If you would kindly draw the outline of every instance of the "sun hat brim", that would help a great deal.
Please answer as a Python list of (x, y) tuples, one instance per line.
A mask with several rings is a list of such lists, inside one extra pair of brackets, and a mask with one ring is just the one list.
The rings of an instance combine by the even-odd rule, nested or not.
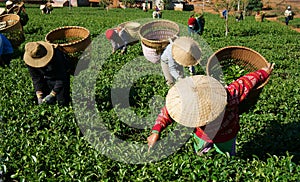
[(215, 119), (220, 117), (224, 112), (227, 102), (227, 93), (223, 85), (218, 81), (212, 77), (203, 75), (197, 75), (195, 76), (187, 77), (178, 81), (175, 85), (171, 87), (166, 97), (166, 107), (171, 118), (178, 123), (187, 127), (200, 127), (208, 124), (214, 121)]
[(184, 66), (193, 66), (199, 63), (201, 55), (201, 51), (199, 46), (198, 43), (191, 38), (189, 37), (179, 37), (173, 42), (172, 47), (172, 55), (175, 61), (181, 65)]
[(6, 6), (14, 4), (13, 3), (13, 2), (9, 0), (6, 2)]
[(37, 41), (37, 43), (38, 43), (45, 47), (46, 51), (47, 49), (47, 54), (41, 58), (34, 58), (30, 56), (29, 52), (26, 52), (26, 45), (28, 45), (33, 42), (30, 42), (25, 45), (25, 51), (24, 56), (23, 58), (26, 64), (32, 67), (38, 68), (46, 66), (51, 60), (54, 54), (54, 50), (52, 45), (49, 43), (42, 41)]
[(0, 15), (1, 15), (5, 12), (5, 8), (0, 8)]

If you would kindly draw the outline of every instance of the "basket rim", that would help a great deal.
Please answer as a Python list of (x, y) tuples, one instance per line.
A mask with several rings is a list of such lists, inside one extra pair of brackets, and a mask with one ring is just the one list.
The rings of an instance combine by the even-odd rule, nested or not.
[[(209, 66), (211, 62), (214, 57), (218, 57), (216, 55), (222, 52), (235, 49), (245, 50), (252, 54), (254, 54), (260, 57), (261, 58), (260, 61), (263, 61), (267, 66), (269, 63), (265, 58), (264, 56), (263, 56), (258, 52), (248, 47), (242, 46), (227, 46), (222, 48), (221, 48), (214, 52), (208, 59), (206, 66), (206, 74), (209, 75), (210, 75), (210, 73)], [(260, 89), (264, 87), (269, 80), (270, 77), (269, 77), (265, 80), (266, 81), (262, 83), (256, 88), (259, 89)]]
[(15, 19), (17, 19), (15, 24), (10, 25), (5, 27), (6, 28), (1, 29), (0, 32), (4, 32), (3, 31), (8, 29), (16, 25), (17, 24), (18, 24), (19, 21), (20, 23), (20, 16), (16, 14), (4, 14), (0, 16), (0, 18), (8, 16), (13, 16), (17, 18)]
[(262, 58), (262, 61), (263, 59), (265, 63), (268, 63), (268, 61), (258, 52), (248, 47), (242, 46), (228, 46), (221, 48), (216, 51), (210, 56), (208, 60), (210, 61), (214, 56), (221, 52), (226, 51), (232, 49), (243, 49), (253, 53), (257, 55)]
[(127, 25), (131, 25), (129, 24), (133, 25), (137, 25), (133, 27), (136, 28), (140, 28), (141, 26), (142, 25), (138, 22), (132, 21), (127, 21), (122, 23), (121, 23), (117, 26), (121, 26), (125, 27)]
[(178, 30), (174, 36), (171, 38), (178, 36), (177, 34), (179, 34), (179, 25), (176, 23), (172, 21), (168, 20), (164, 20), (166, 19), (162, 20), (153, 20), (147, 23), (146, 23), (140, 27), (138, 33), (142, 41), (143, 40), (147, 41), (151, 43), (156, 43), (169, 42), (169, 40), (168, 39), (160, 40), (150, 40), (141, 35), (141, 32), (142, 28), (150, 24), (152, 24), (158, 22), (166, 22), (176, 25), (176, 26), (178, 29)]
[(57, 45), (57, 44), (53, 43), (50, 42), (47, 38), (49, 35), (56, 31), (64, 29), (82, 29), (86, 31), (87, 31), (88, 35), (87, 36), (82, 38), (82, 39), (72, 42), (60, 44), (58, 44), (59, 46), (68, 46), (76, 44), (81, 42), (89, 38), (90, 36), (90, 32), (87, 28), (79, 26), (62, 26), (64, 27), (59, 27), (55, 29), (54, 29), (47, 33), (45, 37), (45, 41), (50, 43), (50, 44), (54, 44)]
[[(7, 14), (17, 14), (17, 16), (20, 12), (21, 8), (21, 6), (17, 5), (18, 6), (14, 6), (10, 8), (7, 12)], [(14, 13), (14, 9), (17, 9), (16, 13)]]
[(0, 15), (0, 18), (7, 16), (14, 16), (19, 18), (17, 19), (20, 19), (19, 15), (15, 14), (2, 14), (4, 15)]

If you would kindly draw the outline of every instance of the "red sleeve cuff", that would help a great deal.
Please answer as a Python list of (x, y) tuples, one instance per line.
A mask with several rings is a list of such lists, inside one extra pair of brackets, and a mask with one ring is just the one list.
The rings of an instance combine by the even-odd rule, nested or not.
[(260, 72), (264, 80), (268, 78), (269, 76), (269, 75), (266, 71), (261, 69), (262, 70), (257, 71)]
[(162, 130), (162, 126), (158, 124), (155, 124), (152, 129), (153, 130), (157, 130), (155, 131), (161, 132)]

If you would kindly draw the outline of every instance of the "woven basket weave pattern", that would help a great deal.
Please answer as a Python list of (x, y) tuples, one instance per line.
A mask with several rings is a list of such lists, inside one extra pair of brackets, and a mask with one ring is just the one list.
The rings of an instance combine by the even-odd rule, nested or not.
[[(206, 69), (207, 75), (213, 76), (213, 77), (221, 75), (223, 72), (221, 68), (222, 65), (226, 65), (226, 60), (232, 59), (234, 60), (234, 64), (241, 66), (242, 68), (248, 72), (251, 72), (256, 71), (262, 68), (267, 66), (268, 64), (267, 60), (261, 55), (257, 52), (249, 48), (240, 46), (228, 46), (217, 51), (209, 58)], [(263, 88), (267, 83), (269, 81), (269, 77), (267, 80), (256, 87), (251, 91), (245, 100), (241, 103), (240, 104), (240, 113), (244, 112), (248, 112), (251, 107), (256, 104), (256, 103)], [(213, 75), (213, 73), (215, 74), (217, 75)]]
[[(146, 36), (145, 34), (146, 39), (142, 39), (143, 43), (147, 46), (153, 48), (161, 49), (166, 47), (169, 43), (168, 37), (169, 38), (173, 36), (174, 36), (174, 32), (166, 31), (162, 30), (158, 30), (158, 31), (149, 32)], [(162, 40), (160, 41), (154, 41), (156, 40)]]
[(5, 22), (6, 26), (0, 30), (0, 32), (4, 34), (10, 41), (13, 47), (14, 48), (18, 48), (19, 45), (25, 41), (25, 36), (23, 30), (23, 28), (20, 21), (20, 17), (18, 15), (14, 14), (7, 14), (0, 16), (0, 20), (1, 22)]
[(179, 27), (177, 24), (170, 21), (164, 20), (159, 20), (157, 21), (153, 21), (146, 24), (141, 27), (139, 31), (139, 36), (140, 34), (141, 39), (145, 44), (146, 45), (152, 47), (157, 47), (161, 48), (163, 45), (164, 47), (167, 45), (161, 43), (165, 43), (170, 41), (167, 39), (171, 38), (173, 39), (174, 37), (179, 35)]
[(161, 53), (158, 53), (156, 49), (152, 48), (150, 48), (144, 45), (143, 42), (141, 43), (142, 47), (143, 53), (146, 59), (151, 62), (154, 63), (159, 63), (160, 59)]
[(14, 14), (7, 14), (0, 16), (0, 21), (3, 22), (7, 22), (7, 26), (4, 28), (0, 30), (0, 32), (6, 32), (21, 31), (22, 33), (23, 29), (23, 28), (20, 22), (20, 17), (18, 15)]
[(87, 46), (91, 43), (90, 33), (89, 30), (86, 29), (82, 27), (76, 26), (64, 26), (66, 27), (61, 27), (53, 30), (48, 33), (45, 38), (46, 41), (53, 44), (57, 40), (59, 40), (63, 38), (67, 38), (76, 37), (80, 38), (80, 40), (73, 41), (66, 43), (58, 44), (59, 47), (63, 49), (62, 50), (68, 53), (73, 53), (81, 51), (84, 51)]
[[(217, 51), (210, 57), (208, 61), (206, 70), (208, 75), (211, 75), (217, 64), (223, 65), (226, 64), (226, 60), (229, 59), (234, 59), (235, 63), (236, 64), (242, 67), (248, 72), (252, 72), (267, 66), (268, 64), (267, 60), (261, 55), (257, 52), (249, 48), (240, 46), (228, 46)], [(268, 78), (266, 81), (257, 87), (257, 89), (261, 88), (268, 82)]]
[(163, 51), (169, 43), (169, 39), (175, 39), (175, 37), (179, 35), (179, 27), (176, 23), (166, 20), (156, 20), (145, 24), (139, 29), (139, 35), (141, 39), (141, 41), (143, 53), (147, 60), (148, 60), (153, 63), (158, 63), (160, 60), (160, 56)]

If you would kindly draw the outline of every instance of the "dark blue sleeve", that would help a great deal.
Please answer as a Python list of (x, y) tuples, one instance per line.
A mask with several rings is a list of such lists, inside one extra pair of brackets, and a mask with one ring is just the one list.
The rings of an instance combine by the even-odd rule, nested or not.
[(1, 51), (0, 49), (0, 55), (5, 54), (12, 54), (13, 52), (13, 48), (11, 42), (2, 34), (0, 34), (0, 40), (1, 38), (0, 43), (1, 49), (0, 47)]
[(53, 58), (51, 62), (52, 62), (53, 66), (55, 80), (55, 84), (53, 90), (54, 91), (57, 93), (61, 91), (61, 89), (66, 85), (64, 84), (69, 84), (69, 73), (67, 72), (68, 68), (68, 61), (64, 53), (57, 49), (55, 49), (54, 57)]
[(32, 79), (34, 88), (36, 93), (36, 91), (39, 91), (43, 91), (43, 90), (46, 86), (47, 83), (46, 82), (44, 78), (44, 75), (40, 68), (34, 68), (27, 65), (28, 69)]

